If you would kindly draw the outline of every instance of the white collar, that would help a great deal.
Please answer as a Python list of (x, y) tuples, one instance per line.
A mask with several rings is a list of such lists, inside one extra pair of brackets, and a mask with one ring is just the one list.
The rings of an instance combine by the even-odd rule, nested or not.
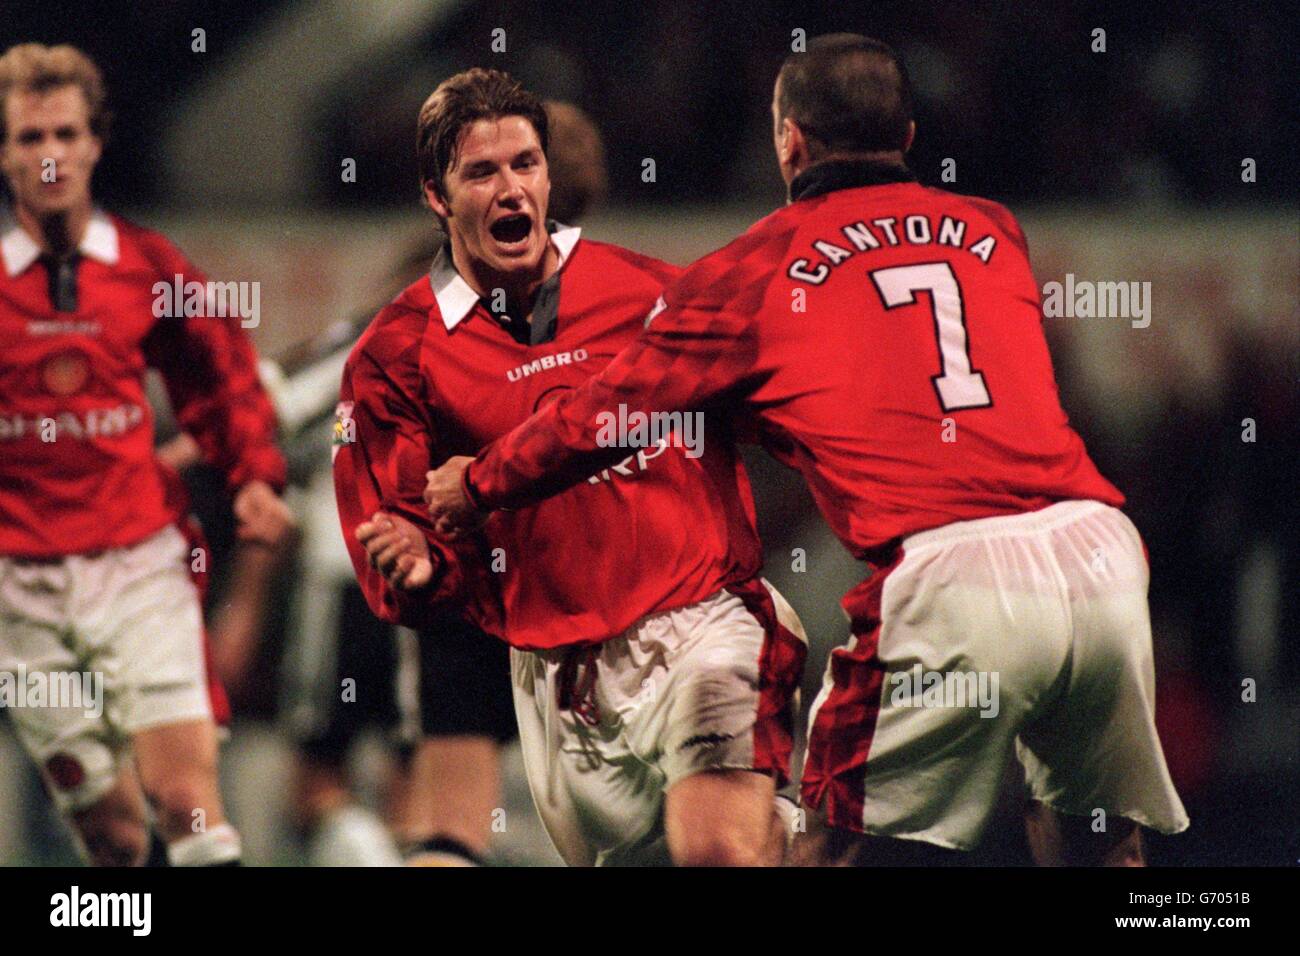
[[(435, 259), (430, 274), (430, 281), (445, 326), (449, 332), (468, 316), (480, 297), (457, 271), (444, 245)], [(554, 223), (554, 230), (550, 235), (550, 240), (555, 244), (559, 257), (556, 272), (562, 269), (580, 238), (580, 228)]]
[[(0, 250), (7, 275), (12, 279), (23, 272), (41, 255), (41, 247), (25, 232), (9, 208), (0, 211)], [(115, 265), (119, 259), (119, 239), (117, 229), (111, 219), (102, 210), (96, 209), (92, 213), (84, 235), (78, 247), (79, 253), (109, 265)]]

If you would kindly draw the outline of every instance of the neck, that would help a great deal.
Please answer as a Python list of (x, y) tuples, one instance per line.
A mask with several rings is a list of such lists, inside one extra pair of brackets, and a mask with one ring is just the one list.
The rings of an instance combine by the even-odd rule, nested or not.
[[(77, 248), (84, 237), (93, 211), (91, 204), (87, 203), (73, 208), (64, 213), (46, 214), (44, 218), (20, 203), (16, 203), (14, 209), (15, 218), (20, 226), (44, 252), (62, 254)], [(62, 249), (55, 248), (56, 239), (51, 239), (51, 232), (56, 226), (55, 219), (62, 216), (68, 248)]]
[(557, 271), (559, 261), (558, 252), (549, 240), (536, 268), (523, 274), (498, 272), (489, 268), (469, 255), (464, 246), (453, 238), (451, 243), (453, 266), (482, 300), (490, 298), (496, 289), (504, 290), (507, 302), (521, 306), (526, 313), (531, 313), (533, 301), (539, 287)]

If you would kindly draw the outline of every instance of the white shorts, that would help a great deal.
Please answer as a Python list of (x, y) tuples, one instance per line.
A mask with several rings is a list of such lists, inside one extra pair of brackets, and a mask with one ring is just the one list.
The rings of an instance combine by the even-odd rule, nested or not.
[(1032, 513), (956, 523), (906, 538), (896, 559), (844, 599), (855, 633), (849, 644), (833, 651), (822, 689), (813, 707), (802, 789), (804, 805), (824, 810), (832, 826), (959, 849), (975, 847), (990, 816), (1008, 760), (1018, 755), (1032, 797), (1059, 812), (1098, 818), (1098, 810), (1168, 833), (1184, 830), (1189, 822), (1169, 776), (1154, 724), (1154, 677), (1147, 595), (1149, 572), (1139, 534), (1122, 512), (1097, 502), (1069, 500)]
[[(209, 695), (200, 600), (189, 571), (190, 548), (178, 530), (170, 526), (136, 545), (97, 554), (45, 561), (0, 557), (0, 705), (7, 708), (23, 747), (37, 763), (60, 810), (73, 813), (91, 806), (113, 786), (132, 735), (146, 728), (213, 717)], [(37, 694), (40, 686), (61, 691)]]
[(511, 650), (512, 681), (526, 773), (538, 812), (561, 857), (572, 866), (669, 863), (663, 826), (664, 793), (678, 781), (701, 771), (729, 768), (754, 770), (774, 776), (780, 786), (788, 779), (794, 715), (806, 646), (804, 630), (793, 610), (771, 586), (756, 579), (720, 592), (698, 604), (647, 616), (619, 636), (598, 645), (541, 651)]

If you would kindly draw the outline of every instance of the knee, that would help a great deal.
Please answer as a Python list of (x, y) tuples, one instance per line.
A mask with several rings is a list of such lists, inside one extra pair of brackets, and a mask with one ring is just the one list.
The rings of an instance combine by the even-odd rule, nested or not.
[(758, 839), (733, 827), (724, 826), (705, 832), (686, 833), (672, 852), (675, 864), (679, 866), (718, 867), (758, 867), (768, 863), (768, 849), (765, 839)]

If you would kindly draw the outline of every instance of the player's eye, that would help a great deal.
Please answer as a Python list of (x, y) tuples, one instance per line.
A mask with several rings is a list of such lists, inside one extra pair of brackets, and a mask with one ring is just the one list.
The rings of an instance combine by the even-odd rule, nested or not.
[(78, 137), (78, 130), (74, 127), (63, 127), (56, 131), (57, 138), (65, 142), (70, 142), (74, 140)]
[(39, 142), (42, 137), (41, 132), (36, 130), (24, 130), (17, 137), (19, 143), (25, 145), (30, 145)]

